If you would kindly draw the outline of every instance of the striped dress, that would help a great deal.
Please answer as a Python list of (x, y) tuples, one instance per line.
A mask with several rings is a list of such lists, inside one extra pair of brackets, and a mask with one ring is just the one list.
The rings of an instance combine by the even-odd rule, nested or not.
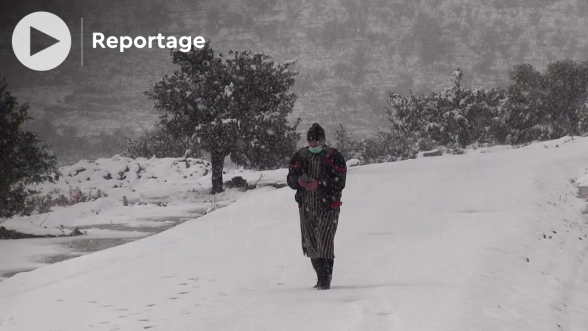
[[(301, 236), (302, 238), (302, 249), (304, 254), (311, 258), (323, 258), (334, 259), (334, 239), (337, 228), (340, 208), (331, 209), (327, 209), (322, 202), (318, 190), (316, 191), (305, 191), (303, 202), (300, 209)], [(309, 153), (308, 158), (308, 176), (316, 179), (320, 177), (321, 154), (315, 154)]]

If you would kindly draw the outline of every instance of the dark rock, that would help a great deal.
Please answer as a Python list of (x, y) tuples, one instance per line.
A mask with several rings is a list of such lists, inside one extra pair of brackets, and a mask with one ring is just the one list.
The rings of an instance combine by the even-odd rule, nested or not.
[(70, 235), (71, 236), (79, 236), (84, 234), (77, 228), (75, 228)]
[(237, 177), (234, 177), (230, 180), (225, 182), (225, 187), (230, 188), (247, 188), (248, 186), (247, 181), (240, 176), (235, 176)]
[(424, 152), (423, 155), (425, 157), (442, 156), (442, 151), (439, 149), (437, 150), (426, 152)]

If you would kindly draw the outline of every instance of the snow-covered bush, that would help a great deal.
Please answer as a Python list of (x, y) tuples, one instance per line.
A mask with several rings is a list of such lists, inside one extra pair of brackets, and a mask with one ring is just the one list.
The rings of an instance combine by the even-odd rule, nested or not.
[[(567, 60), (549, 64), (545, 73), (539, 73), (530, 64), (515, 65), (510, 77), (515, 83), (506, 89), (466, 88), (461, 86), (462, 72), (458, 69), (451, 75), (455, 78), (453, 86), (440, 93), (435, 92), (430, 95), (416, 95), (411, 93), (405, 97), (392, 92), (389, 97), (389, 117), (392, 124), (392, 130), (409, 139), (422, 139), (432, 148), (443, 146), (460, 153), (460, 149), (473, 145), (518, 144), (555, 139), (568, 135), (581, 135), (588, 132), (588, 61), (582, 63)], [(420, 150), (425, 146), (419, 145)]]
[(372, 138), (356, 139), (350, 135), (344, 126), (340, 125), (336, 132), (336, 140), (334, 146), (342, 153), (346, 160), (357, 159), (363, 164), (390, 162), (415, 158), (418, 152), (417, 144), (420, 142), (412, 137), (400, 135), (396, 132), (377, 131), (376, 137)]
[(409, 139), (421, 139), (421, 143), (432, 145), (427, 147), (446, 146), (458, 146), (463, 148), (474, 143), (493, 144), (502, 142), (505, 133), (504, 114), (504, 105), (507, 95), (505, 89), (465, 88), (461, 86), (461, 71), (457, 70), (453, 75), (455, 80), (453, 86), (440, 93), (434, 92), (430, 95), (416, 95), (412, 93), (405, 97), (395, 93), (391, 93), (389, 99), (389, 118), (392, 124), (392, 130)]
[(24, 210), (19, 214), (29, 216), (35, 213), (41, 214), (51, 212), (51, 207), (65, 207), (89, 201), (94, 201), (100, 198), (108, 197), (107, 193), (100, 189), (94, 191), (91, 189), (88, 193), (84, 193), (79, 187), (74, 187), (70, 186), (68, 195), (65, 195), (59, 192), (59, 190), (54, 190), (46, 194), (33, 193), (27, 198)]

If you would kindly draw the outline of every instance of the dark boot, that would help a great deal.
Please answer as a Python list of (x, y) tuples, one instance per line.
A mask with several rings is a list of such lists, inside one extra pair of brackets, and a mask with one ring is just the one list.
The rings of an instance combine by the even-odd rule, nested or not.
[(331, 278), (330, 269), (331, 271), (330, 264), (330, 259), (326, 259), (322, 258), (324, 259), (320, 259), (320, 270), (319, 283), (317, 287), (317, 289), (321, 290), (325, 290), (330, 289)]
[(321, 264), (320, 259), (311, 258), (311, 262), (315, 271), (317, 275), (317, 282), (315, 286), (312, 287), (314, 288), (318, 288), (319, 284), (320, 286), (321, 278), (321, 272), (322, 274), (321, 268)]
[(334, 259), (327, 259), (328, 271), (328, 276), (329, 274), (328, 281), (329, 279), (329, 284), (331, 283), (333, 271), (334, 263)]

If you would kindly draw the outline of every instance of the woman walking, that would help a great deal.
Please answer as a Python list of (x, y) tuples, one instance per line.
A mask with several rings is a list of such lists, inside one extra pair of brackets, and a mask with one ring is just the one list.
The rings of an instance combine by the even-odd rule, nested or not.
[(318, 279), (315, 288), (323, 290), (330, 288), (334, 263), (334, 238), (336, 234), (341, 205), (342, 192), (345, 186), (347, 168), (344, 157), (337, 149), (325, 146), (325, 130), (318, 124), (314, 122), (307, 134), (308, 146), (301, 149), (294, 154), (290, 161), (287, 179), (288, 185), (296, 191), (295, 200), (298, 204), (300, 217), (302, 248), (304, 254), (310, 258)]

